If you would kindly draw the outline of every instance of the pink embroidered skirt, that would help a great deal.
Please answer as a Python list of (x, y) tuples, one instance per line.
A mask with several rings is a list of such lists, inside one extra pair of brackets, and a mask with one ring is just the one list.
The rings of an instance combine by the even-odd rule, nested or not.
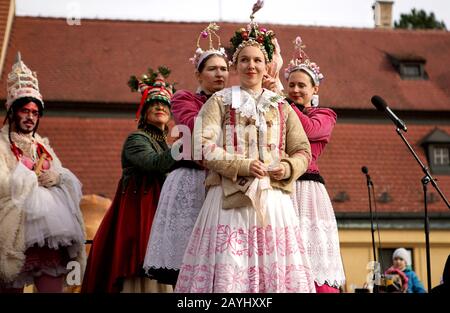
[(262, 225), (257, 217), (256, 210), (252, 207), (245, 207), (233, 209), (222, 209), (222, 203), (223, 191), (221, 186), (214, 186), (209, 190), (189, 241), (183, 260), (175, 292), (206, 293), (215, 292), (224, 293), (233, 292), (252, 293), (275, 292), (315, 292), (314, 282), (302, 240), (295, 212), (290, 197), (279, 190), (269, 190), (265, 218), (266, 224)]

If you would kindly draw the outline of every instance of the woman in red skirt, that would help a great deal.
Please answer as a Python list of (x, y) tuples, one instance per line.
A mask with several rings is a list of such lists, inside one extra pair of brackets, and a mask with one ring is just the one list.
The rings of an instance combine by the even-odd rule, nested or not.
[(160, 66), (158, 74), (152, 72), (143, 76), (141, 82), (133, 76), (129, 83), (132, 90), (139, 90), (142, 94), (140, 106), (137, 113), (138, 123), (138, 129), (130, 134), (125, 141), (122, 152), (122, 176), (119, 182), (115, 197), (98, 230), (92, 244), (82, 287), (82, 292), (131, 292), (150, 291), (152, 281), (145, 276), (142, 268), (148, 240), (162, 185), (166, 175), (175, 162), (171, 154), (171, 150), (166, 143), (167, 125), (170, 118), (170, 101), (173, 91), (172, 86), (163, 80), (168, 74), (168, 70)]

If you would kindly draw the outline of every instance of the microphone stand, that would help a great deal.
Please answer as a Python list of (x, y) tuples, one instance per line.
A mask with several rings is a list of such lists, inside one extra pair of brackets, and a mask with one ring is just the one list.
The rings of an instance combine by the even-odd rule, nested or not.
[(373, 278), (374, 282), (373, 291), (374, 293), (378, 293), (378, 287), (375, 282), (376, 278), (376, 273), (375, 269), (377, 262), (376, 251), (374, 234), (375, 230), (373, 222), (373, 213), (372, 209), (371, 190), (371, 186), (373, 186), (373, 184), (370, 177), (367, 172), (365, 173), (367, 181), (368, 196), (369, 202), (369, 207), (370, 219), (371, 227), (372, 247), (374, 259), (374, 274)]
[(425, 234), (426, 251), (427, 269), (427, 277), (428, 293), (431, 289), (431, 275), (430, 254), (429, 231), (429, 221), (427, 203), (427, 184), (431, 182), (432, 186), (434, 187), (450, 210), (450, 205), (444, 194), (442, 192), (434, 179), (429, 172), (428, 168), (423, 164), (409, 143), (403, 135), (399, 127), (397, 127), (396, 131), (408, 148), (420, 166), (425, 175), (421, 180), (423, 186), (424, 200), (424, 220), (425, 228), (424, 226)]
[(366, 174), (367, 182), (368, 193), (369, 201), (369, 208), (371, 224), (371, 230), (372, 242), (372, 246), (375, 264), (377, 261), (376, 252), (374, 235), (375, 231), (374, 225), (373, 222), (373, 216), (372, 205), (371, 194), (370, 189), (372, 185), (372, 182), (368, 174)]

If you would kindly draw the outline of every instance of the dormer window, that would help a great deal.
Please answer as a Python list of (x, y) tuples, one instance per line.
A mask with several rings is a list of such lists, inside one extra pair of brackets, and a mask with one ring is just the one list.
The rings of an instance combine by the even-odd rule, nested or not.
[(399, 55), (387, 54), (390, 61), (399, 74), (402, 79), (425, 80), (429, 78), (425, 70), (426, 59), (422, 57), (413, 55)]
[(389, 203), (393, 201), (392, 196), (387, 192), (382, 192), (377, 199), (378, 202), (383, 203)]
[(449, 158), (449, 146), (443, 145), (435, 145), (433, 149), (433, 161), (432, 163), (437, 166), (441, 166), (450, 165)]
[(417, 63), (404, 63), (400, 64), (400, 73), (403, 79), (404, 78), (411, 78), (411, 79), (415, 78), (419, 78), (423, 75), (421, 73), (422, 71), (421, 64)]
[(422, 142), (422, 146), (426, 149), (425, 150), (427, 157), (431, 172), (435, 174), (450, 174), (450, 137), (447, 133), (442, 130), (435, 128), (432, 132), (425, 137)]
[(344, 191), (340, 191), (333, 197), (333, 201), (336, 202), (340, 203), (345, 202), (349, 200), (350, 200), (350, 198), (348, 194)]

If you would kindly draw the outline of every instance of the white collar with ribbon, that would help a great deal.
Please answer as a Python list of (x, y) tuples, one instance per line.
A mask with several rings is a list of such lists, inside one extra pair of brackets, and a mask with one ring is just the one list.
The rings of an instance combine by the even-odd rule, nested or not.
[(263, 88), (261, 94), (255, 94), (248, 90), (243, 89), (239, 86), (233, 86), (233, 87), (224, 89), (216, 93), (221, 96), (222, 96), (224, 105), (229, 105), (243, 116), (245, 117), (252, 118), (255, 122), (255, 126), (259, 128), (261, 131), (265, 132), (267, 128), (266, 124), (265, 113), (269, 111), (270, 107), (277, 108), (280, 101), (282, 101), (283, 97), (269, 90)]

